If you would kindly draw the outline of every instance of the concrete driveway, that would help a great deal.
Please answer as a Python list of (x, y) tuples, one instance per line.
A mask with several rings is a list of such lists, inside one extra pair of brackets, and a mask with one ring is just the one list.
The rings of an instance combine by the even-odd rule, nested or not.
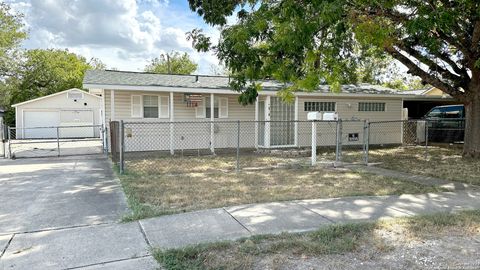
[(26, 159), (9, 160), (0, 159), (0, 234), (30, 232), (44, 230), (114, 222), (119, 220), (127, 208), (125, 197), (118, 181), (114, 176), (107, 159), (103, 156), (76, 156), (74, 157)]
[(143, 235), (138, 223), (118, 223), (127, 210), (126, 200), (119, 182), (115, 176), (107, 159), (103, 155), (67, 157), (7, 160), (0, 159), (0, 269), (152, 269), (156, 269), (158, 265), (150, 254), (150, 248)]

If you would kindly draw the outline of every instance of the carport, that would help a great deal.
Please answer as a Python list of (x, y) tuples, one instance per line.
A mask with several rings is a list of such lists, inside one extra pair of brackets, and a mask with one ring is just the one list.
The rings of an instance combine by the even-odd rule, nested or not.
[(421, 118), (434, 107), (438, 106), (459, 104), (459, 102), (454, 100), (452, 97), (444, 93), (438, 89), (433, 87), (427, 89), (408, 91), (401, 92), (406, 95), (403, 99), (403, 108), (408, 110), (408, 119), (419, 119)]

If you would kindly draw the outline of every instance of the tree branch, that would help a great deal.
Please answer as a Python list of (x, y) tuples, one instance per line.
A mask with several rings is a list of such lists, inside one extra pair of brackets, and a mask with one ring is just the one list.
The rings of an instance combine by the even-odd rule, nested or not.
[(455, 87), (460, 87), (465, 88), (468, 84), (469, 78), (464, 78), (458, 75), (456, 75), (447, 70), (446, 68), (442, 67), (431, 59), (412, 48), (408, 46), (396, 45), (401, 49), (421, 62), (430, 67), (430, 69), (434, 70), (439, 73), (442, 77), (451, 81), (454, 83)]
[(438, 78), (421, 69), (420, 67), (407, 57), (405, 56), (399, 51), (392, 46), (385, 47), (385, 49), (390, 55), (399, 61), (407, 67), (411, 73), (420, 77), (425, 82), (442, 90), (453, 97), (461, 101), (465, 100), (464, 99), (464, 93), (460, 91), (456, 88), (442, 81)]

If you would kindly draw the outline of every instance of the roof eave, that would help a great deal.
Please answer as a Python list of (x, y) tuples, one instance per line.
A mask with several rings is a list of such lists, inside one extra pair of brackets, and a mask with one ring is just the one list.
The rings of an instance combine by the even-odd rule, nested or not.
[[(109, 84), (101, 84), (85, 83), (82, 87), (89, 89), (103, 89), (108, 90), (131, 91), (158, 91), (187, 93), (205, 93), (228, 94), (240, 94), (228, 88), (198, 88), (175, 86), (155, 86), (151, 85), (147, 86), (131, 85)], [(331, 93), (319, 92), (296, 92), (295, 95), (300, 96), (322, 96), (345, 97), (357, 96), (374, 97), (386, 97), (402, 99), (406, 95), (392, 94), (366, 93), (337, 93), (329, 92)], [(277, 91), (270, 89), (265, 89), (258, 93), (261, 95), (276, 95)]]

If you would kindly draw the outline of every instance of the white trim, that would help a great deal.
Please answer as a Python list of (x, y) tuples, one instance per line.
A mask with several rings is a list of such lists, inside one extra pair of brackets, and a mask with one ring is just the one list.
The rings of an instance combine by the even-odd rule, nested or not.
[[(221, 97), (219, 98), (218, 99), (218, 105), (219, 113), (218, 118), (228, 118), (229, 116), (229, 102), (228, 97)], [(225, 115), (222, 116), (222, 101), (225, 102)]]
[(102, 98), (102, 97), (92, 94), (80, 89), (76, 88), (71, 88), (73, 89), (70, 89), (59, 92), (45, 96), (44, 96), (26, 101), (19, 103), (11, 105), (11, 107), (15, 107), (26, 104), (34, 102), (48, 98), (60, 95), (70, 91), (81, 91), (85, 96), (85, 94), (96, 98)]
[[(240, 93), (227, 88), (217, 88), (213, 89), (207, 88), (175, 87), (161, 86), (148, 86), (126, 85), (85, 84), (84, 84), (83, 86), (88, 89), (93, 88), (136, 91), (149, 91), (170, 92), (193, 93), (201, 93), (208, 94), (212, 93), (217, 94), (228, 94), (239, 95)], [(359, 97), (382, 98), (396, 98), (400, 99), (402, 98), (425, 99), (429, 100), (432, 99), (444, 100), (453, 98), (449, 97), (429, 96), (423, 96), (403, 94), (369, 94), (361, 93), (357, 94), (347, 93), (336, 93), (330, 92), (326, 93), (322, 92), (296, 92), (295, 95), (300, 97), (305, 96), (330, 97)], [(262, 96), (276, 96), (279, 91), (263, 90), (257, 93)]]
[(211, 93), (210, 96), (210, 122), (211, 120), (210, 127), (210, 148), (212, 153), (214, 154), (215, 152), (215, 133), (214, 135), (215, 128), (214, 124), (215, 118), (214, 111), (215, 113), (215, 98), (213, 93)]
[(111, 90), (110, 93), (110, 120), (113, 121), (115, 120), (115, 90)]
[(267, 121), (265, 124), (265, 128), (264, 145), (266, 148), (270, 148), (270, 121), (270, 116), (271, 100), (271, 96), (267, 96), (267, 97), (265, 101), (265, 121)]
[(259, 137), (258, 136), (259, 128), (258, 124), (259, 118), (259, 98), (257, 95), (255, 102), (255, 117), (254, 115), (255, 123), (255, 148), (258, 149), (259, 147), (258, 141)]
[[(131, 102), (131, 118), (143, 118), (143, 96), (141, 95), (131, 95), (130, 104)], [(139, 115), (134, 115), (134, 103), (133, 101), (134, 97), (139, 97), (139, 104), (140, 108)]]
[(294, 115), (294, 144), (297, 148), (298, 144), (298, 125), (299, 109), (299, 100), (298, 96), (295, 96)]
[(172, 92), (170, 92), (170, 104), (169, 102), (170, 108), (169, 107), (170, 113), (170, 135), (170, 151), (171, 155), (174, 155), (174, 123), (173, 125), (174, 117), (174, 93)]

